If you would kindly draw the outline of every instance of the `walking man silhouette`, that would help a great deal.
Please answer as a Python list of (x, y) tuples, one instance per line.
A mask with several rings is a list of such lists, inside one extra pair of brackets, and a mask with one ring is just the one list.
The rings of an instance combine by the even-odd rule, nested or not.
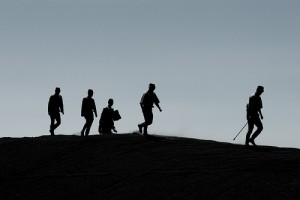
[(55, 94), (51, 96), (50, 96), (48, 104), (48, 113), (50, 117), (51, 121), (49, 133), (50, 131), (52, 137), (53, 135), (54, 137), (54, 131), (61, 123), (60, 111), (63, 115), (64, 113), (63, 100), (61, 95), (60, 94), (61, 90), (57, 87), (55, 90)]
[[(261, 119), (263, 119), (263, 116), (261, 110), (263, 107), (261, 97), (260, 98), (261, 95), (264, 91), (264, 87), (262, 86), (258, 86), (255, 93), (249, 97), (249, 102), (247, 105), (247, 113), (248, 127), (248, 131), (246, 137), (245, 145), (248, 146), (249, 146), (249, 141), (253, 146), (257, 146), (256, 145), (254, 141), (259, 134), (260, 134), (263, 129), (263, 125)], [(254, 124), (257, 128), (257, 129), (252, 135), (252, 132), (254, 128)]]
[[(156, 88), (155, 84), (151, 83), (149, 84), (149, 88), (147, 92), (143, 94), (142, 99), (141, 97), (140, 105), (142, 109), (143, 115), (145, 120), (146, 121), (138, 125), (139, 131), (139, 132), (144, 134), (146, 137), (148, 134), (148, 126), (152, 124), (153, 120), (153, 115), (152, 108), (154, 107), (154, 103), (157, 106), (161, 113), (162, 110), (159, 104), (160, 102), (157, 96), (154, 92), (154, 91)], [(143, 129), (144, 127), (144, 131), (143, 133)]]
[(95, 117), (97, 117), (97, 112), (95, 102), (93, 98), (92, 99), (93, 94), (93, 90), (89, 89), (88, 92), (88, 96), (85, 98), (83, 98), (81, 112), (81, 116), (84, 117), (85, 117), (86, 121), (85, 125), (84, 125), (82, 130), (81, 132), (81, 136), (88, 136), (94, 119), (94, 114), (95, 112)]

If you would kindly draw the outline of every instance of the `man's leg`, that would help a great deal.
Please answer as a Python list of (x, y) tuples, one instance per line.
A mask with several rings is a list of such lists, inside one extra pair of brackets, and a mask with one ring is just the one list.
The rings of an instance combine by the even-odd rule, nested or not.
[(147, 108), (146, 110), (143, 106), (142, 109), (142, 110), (144, 118), (145, 121), (143, 123), (139, 124), (138, 125), (139, 131), (142, 135), (143, 132), (143, 128), (146, 126), (147, 112)]
[(50, 115), (51, 122), (50, 126), (50, 130), (49, 131), (51, 134), (51, 136), (54, 136), (54, 127), (55, 117), (52, 115)]
[(61, 118), (59, 113), (56, 115), (55, 116), (56, 123), (53, 127), (53, 132), (61, 123)]
[(145, 121), (144, 123), (138, 124), (139, 132), (142, 133), (143, 133), (143, 127), (145, 127)]
[(258, 135), (262, 132), (263, 128), (263, 125), (260, 119), (258, 118), (257, 118), (254, 123), (257, 128), (257, 129), (253, 134), (250, 140), (251, 142), (255, 144), (254, 141)]
[(85, 134), (86, 128), (87, 130), (88, 118), (85, 116), (84, 116), (86, 121), (83, 127), (81, 132), (81, 136), (84, 136)]
[(85, 123), (81, 132), (81, 136), (84, 136), (85, 132), (85, 131), (87, 127), (86, 123)]
[(86, 127), (85, 137), (86, 136), (88, 136), (89, 135), (90, 129), (92, 125), (94, 119), (93, 116), (89, 116), (87, 120)]
[(144, 131), (143, 135), (147, 136), (148, 134), (148, 130), (147, 132), (148, 128), (148, 125), (146, 123), (144, 127)]
[(86, 128), (85, 136), (88, 136), (89, 134), (92, 123), (88, 122)]
[(248, 123), (248, 131), (246, 135), (246, 139), (245, 144), (247, 146), (249, 146), (250, 137), (253, 130), (254, 126), (253, 120), (250, 120), (249, 118)]
[(153, 116), (152, 109), (148, 111), (147, 111), (145, 115), (145, 120), (144, 131), (144, 135), (148, 135), (148, 126), (152, 124), (153, 120)]
[(112, 134), (111, 128), (109, 127), (104, 126), (102, 130), (103, 130), (103, 134)]

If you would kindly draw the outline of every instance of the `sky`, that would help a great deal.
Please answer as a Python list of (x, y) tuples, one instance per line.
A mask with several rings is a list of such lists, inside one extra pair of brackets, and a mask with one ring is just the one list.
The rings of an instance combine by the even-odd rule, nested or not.
[[(110, 97), (115, 100), (114, 108), (118, 110), (123, 118), (115, 123), (119, 134), (137, 131), (137, 124), (143, 122), (143, 116), (139, 104), (141, 96), (147, 91), (149, 83), (156, 83), (156, 93), (161, 102), (162, 113), (154, 108), (154, 122), (149, 128), (150, 134), (175, 136), (244, 144), (247, 127), (234, 142), (233, 139), (246, 122), (246, 106), (249, 96), (254, 93), (258, 85), (264, 85), (265, 91), (262, 95), (263, 104), (264, 130), (255, 141), (259, 145), (300, 148), (299, 82), (300, 72), (300, 1), (296, 0), (112, 0), (0, 0), (0, 89), (1, 93), (0, 116), (1, 126), (0, 137), (35, 137), (49, 134), (50, 119), (47, 110), (48, 101), (56, 87), (60, 87), (65, 109), (61, 126), (55, 130), (58, 135), (78, 135), (85, 121), (80, 115), (82, 99), (87, 96), (87, 89), (93, 89), (99, 116)], [(98, 134), (99, 117), (94, 120), (90, 135)]]

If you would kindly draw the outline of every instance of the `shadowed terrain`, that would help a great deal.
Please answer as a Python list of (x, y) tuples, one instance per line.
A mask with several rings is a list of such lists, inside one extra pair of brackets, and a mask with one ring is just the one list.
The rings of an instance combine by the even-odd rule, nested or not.
[(30, 199), (49, 200), (57, 199), (61, 200), (84, 199), (230, 199), (298, 199), (300, 194), (300, 149), (268, 147), (248, 148), (240, 145), (193, 139), (173, 137), (153, 136), (147, 138), (134, 134), (117, 134), (119, 135), (91, 136), (84, 138), (77, 136), (59, 136), (51, 137), (45, 136), (34, 138), (0, 138), (0, 179), (0, 199)]

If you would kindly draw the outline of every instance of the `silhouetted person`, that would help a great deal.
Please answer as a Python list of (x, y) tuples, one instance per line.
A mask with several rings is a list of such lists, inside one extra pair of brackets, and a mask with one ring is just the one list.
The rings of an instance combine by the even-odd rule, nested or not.
[[(254, 141), (256, 137), (260, 134), (263, 129), (263, 125), (261, 121), (262, 118), (263, 120), (263, 116), (261, 110), (263, 107), (261, 97), (260, 98), (261, 95), (264, 91), (264, 87), (262, 86), (258, 86), (255, 93), (249, 97), (249, 102), (247, 105), (247, 112), (248, 128), (248, 132), (247, 132), (245, 145), (248, 146), (249, 146), (249, 142), (255, 146), (256, 146), (255, 142)], [(254, 124), (257, 128), (257, 129), (252, 135), (252, 132), (254, 128)]]
[[(144, 134), (146, 137), (148, 134), (148, 126), (152, 124), (153, 120), (153, 115), (152, 108), (154, 107), (154, 103), (157, 106), (161, 113), (162, 110), (159, 105), (160, 102), (157, 96), (154, 92), (155, 88), (155, 84), (151, 83), (150, 82), (148, 91), (145, 93), (143, 95), (140, 102), (140, 106), (141, 106), (145, 121), (145, 122), (142, 123), (138, 125), (139, 131), (139, 132)], [(143, 133), (143, 129), (144, 127), (144, 131)]]
[(99, 128), (98, 130), (100, 134), (112, 134), (112, 130), (113, 131), (117, 133), (117, 130), (116, 130), (114, 125), (115, 113), (114, 109), (112, 107), (114, 103), (113, 99), (109, 99), (108, 101), (108, 105), (105, 109), (104, 107), (103, 109), (99, 123)]
[(86, 121), (85, 125), (84, 125), (82, 130), (81, 132), (81, 136), (88, 136), (94, 119), (94, 114), (95, 112), (95, 117), (97, 117), (97, 112), (95, 102), (93, 98), (92, 99), (93, 94), (93, 90), (89, 89), (88, 91), (88, 95), (85, 99), (84, 97), (82, 103), (81, 116), (84, 117), (85, 117)]
[(64, 114), (63, 101), (62, 97), (60, 94), (61, 90), (57, 87), (55, 90), (55, 94), (53, 95), (49, 98), (48, 107), (48, 113), (50, 117), (51, 121), (50, 129), (49, 131), (51, 134), (51, 136), (54, 136), (54, 131), (61, 123), (60, 111), (63, 115)]

